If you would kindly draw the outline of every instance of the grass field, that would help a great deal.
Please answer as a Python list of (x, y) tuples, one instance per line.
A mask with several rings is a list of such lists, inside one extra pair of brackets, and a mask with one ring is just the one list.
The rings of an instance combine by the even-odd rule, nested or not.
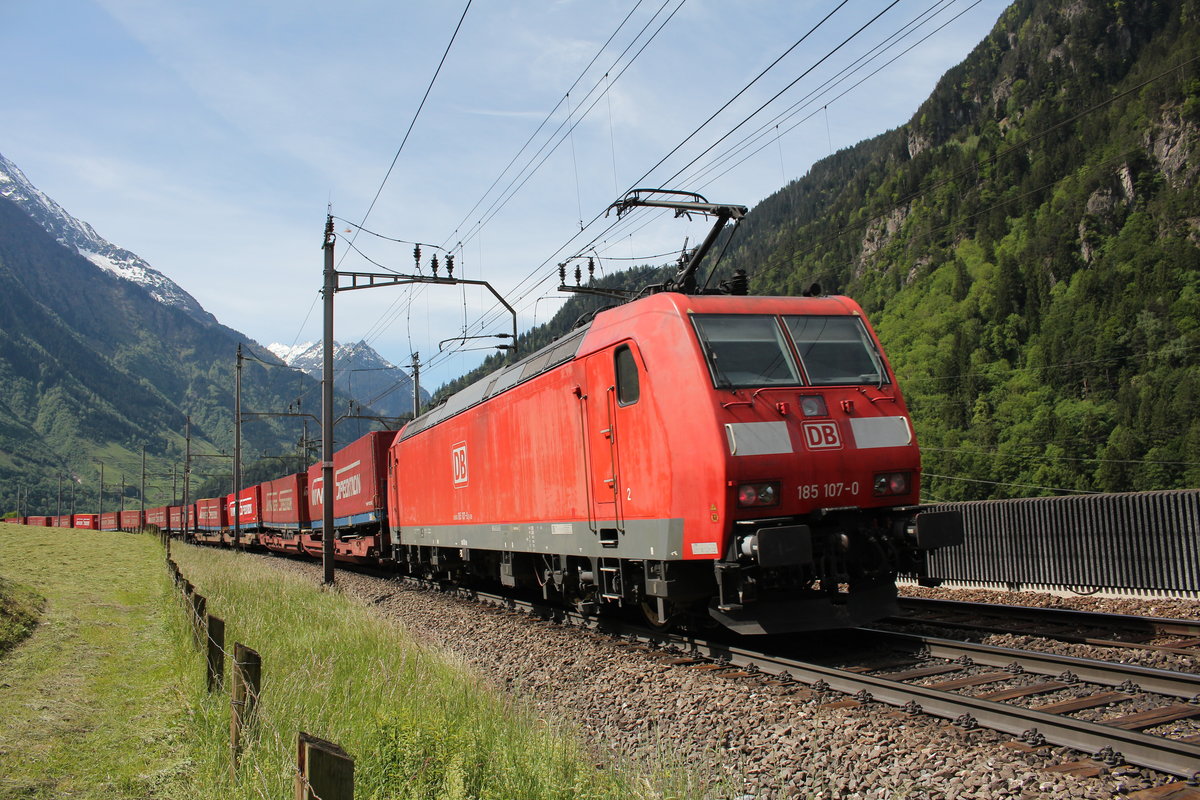
[(9, 581), (0, 576), (0, 657), (32, 632), (36, 625), (44, 600), (28, 587)]
[(46, 599), (43, 620), (31, 637), (0, 660), (0, 798), (102, 797), (277, 798), (292, 796), (296, 735), (301, 729), (339, 744), (356, 758), (356, 798), (608, 798), (693, 796), (692, 786), (664, 777), (668, 771), (646, 778), (598, 768), (570, 731), (560, 730), (479, 684), (461, 667), (412, 643), (401, 630), (343, 596), (234, 553), (191, 547), (173, 549), (180, 568), (208, 600), (208, 611), (226, 619), (226, 648), (239, 640), (262, 654), (263, 682), (258, 719), (251, 730), (236, 779), (229, 774), (229, 693), (206, 693), (202, 657), (192, 644), (180, 596), (169, 581), (155, 537), (5, 526), (0, 531), (0, 576), (18, 579)]
[(45, 599), (41, 621), (30, 637), (0, 659), (0, 798), (107, 798), (184, 797), (189, 770), (186, 723), (180, 711), (178, 680), (180, 653), (167, 634), (172, 611), (170, 590), (161, 567), (160, 548), (152, 537), (91, 533), (7, 525), (0, 528), (0, 577), (20, 582)]

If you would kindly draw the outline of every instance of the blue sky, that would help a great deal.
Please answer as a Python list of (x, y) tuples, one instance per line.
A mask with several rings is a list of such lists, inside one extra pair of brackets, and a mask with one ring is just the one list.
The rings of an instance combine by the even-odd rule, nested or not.
[[(555, 264), (593, 240), (605, 271), (697, 241), (708, 226), (648, 214), (604, 235), (611, 218), (579, 231), (630, 185), (661, 186), (768, 99), (783, 94), (730, 138), (671, 181), (671, 188), (698, 191), (714, 201), (753, 205), (831, 152), (906, 122), (945, 70), (962, 60), (993, 25), (1006, 4), (992, 0), (848, 0), (657, 0), (473, 0), (444, 66), (386, 184), (386, 174), (465, 6), (465, 1), (316, 3), (299, 0), (168, 2), (164, 0), (1, 0), (0, 45), (10, 66), (0, 127), (0, 152), (19, 166), (33, 183), (112, 242), (137, 253), (188, 290), (224, 323), (264, 344), (320, 338), (321, 237), (327, 205), (340, 217), (360, 223), (383, 185), (364, 227), (390, 237), (456, 248), (459, 276), (489, 281), (518, 308), (520, 329), (545, 321), (560, 304)], [(431, 388), (475, 366), (485, 352), (437, 353), (440, 339), (510, 329), (484, 289), (420, 289), (339, 293), (336, 338), (347, 342), (365, 338), (388, 359), (403, 365), (416, 350), (427, 365), (422, 384)], [(918, 17), (931, 20), (869, 67), (785, 120), (772, 119)], [(369, 257), (395, 270), (412, 271), (412, 247), (359, 233), (354, 244)], [(834, 15), (649, 176), (641, 177), (834, 8)], [(502, 171), (547, 118), (518, 168), (547, 140), (549, 154), (533, 174)], [(377, 270), (347, 246), (346, 224), (339, 223), (339, 264), (345, 270)], [(847, 94), (848, 87), (956, 15), (950, 24)], [(724, 149), (765, 124), (764, 137), (725, 159)], [(571, 109), (579, 122), (570, 135), (549, 139)], [(882, 11), (882, 15), (837, 52), (829, 52)]]

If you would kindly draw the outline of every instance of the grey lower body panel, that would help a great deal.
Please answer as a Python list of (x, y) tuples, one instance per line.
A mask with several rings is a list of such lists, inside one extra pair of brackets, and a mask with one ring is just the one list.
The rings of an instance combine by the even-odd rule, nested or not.
[(658, 520), (627, 520), (620, 525), (612, 520), (589, 524), (585, 521), (547, 522), (519, 524), (457, 524), (441, 526), (403, 526), (398, 529), (398, 544), (405, 545), (553, 554), (574, 556), (635, 559), (683, 560), (683, 519), (662, 519)]

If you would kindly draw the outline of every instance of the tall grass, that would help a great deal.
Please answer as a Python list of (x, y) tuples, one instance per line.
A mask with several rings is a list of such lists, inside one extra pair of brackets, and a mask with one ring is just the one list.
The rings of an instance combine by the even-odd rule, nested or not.
[(402, 629), (336, 592), (323, 591), (306, 580), (232, 553), (194, 548), (176, 548), (176, 559), (185, 575), (207, 599), (209, 613), (225, 618), (227, 651), (238, 641), (258, 651), (262, 658), (262, 688), (256, 723), (251, 727), (236, 779), (229, 776), (229, 691), (209, 696), (205, 691), (201, 657), (192, 646), (182, 602), (173, 630), (181, 671), (189, 676), (183, 691), (196, 734), (195, 793), (196, 798), (276, 798), (288, 796), (294, 780), (296, 737), (301, 729), (341, 745), (356, 758), (356, 798), (544, 798), (551, 799), (692, 796), (689, 779), (658, 777), (650, 781), (599, 768), (571, 732), (546, 723), (473, 679), (463, 667), (413, 642)]

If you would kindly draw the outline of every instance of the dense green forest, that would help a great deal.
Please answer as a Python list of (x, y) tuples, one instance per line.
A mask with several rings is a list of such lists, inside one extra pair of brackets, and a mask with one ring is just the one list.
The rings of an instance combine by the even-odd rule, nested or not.
[[(798, 294), (813, 283), (859, 300), (873, 321), (906, 393), (922, 446), (926, 501), (1200, 486), (1200, 170), (1200, 28), (1197, 4), (1135, 0), (1100, 3), (1020, 0), (1005, 12), (992, 32), (961, 65), (947, 73), (908, 124), (827, 158), (751, 210), (717, 269), (723, 274), (745, 268), (754, 294)], [(564, 332), (579, 314), (598, 307), (598, 301), (577, 299), (522, 342), (523, 353)], [(662, 278), (648, 268), (606, 280), (606, 285), (639, 286)], [(443, 390), (454, 390), (502, 363), (499, 357)]]
[(750, 269), (757, 293), (793, 293), (813, 280), (859, 299), (877, 327), (910, 403), (922, 445), (927, 499), (955, 499), (1200, 486), (1200, 198), (1197, 188), (1200, 118), (1197, 3), (1117, 2), (1102, 4), (1020, 1), (1007, 10), (990, 36), (958, 67), (948, 73), (907, 125), (831, 157), (754, 209), (723, 267)]

